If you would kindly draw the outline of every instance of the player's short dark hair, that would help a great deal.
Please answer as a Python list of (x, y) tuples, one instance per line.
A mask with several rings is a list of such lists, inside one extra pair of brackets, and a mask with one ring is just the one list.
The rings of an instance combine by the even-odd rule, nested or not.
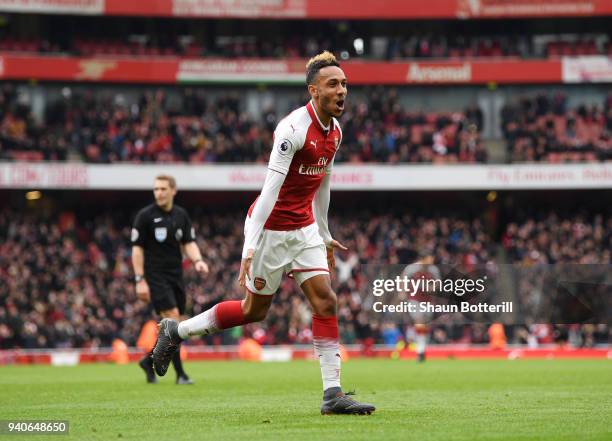
[(174, 177), (173, 176), (161, 174), (161, 175), (156, 176), (155, 180), (162, 180), (167, 181), (170, 187), (174, 189), (175, 187), (176, 189), (176, 181)]
[(326, 50), (319, 54), (311, 58), (308, 62), (306, 66), (306, 85), (314, 84), (313, 83), (318, 73), (321, 69), (325, 67), (332, 66), (341, 67), (333, 53)]

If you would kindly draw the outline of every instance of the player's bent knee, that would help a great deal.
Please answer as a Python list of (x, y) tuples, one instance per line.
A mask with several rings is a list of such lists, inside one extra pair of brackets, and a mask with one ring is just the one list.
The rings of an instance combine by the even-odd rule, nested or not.
[(267, 312), (269, 308), (269, 304), (258, 304), (254, 302), (248, 302), (245, 304), (243, 304), (243, 311), (245, 322), (249, 323), (262, 321), (266, 318)]
[(267, 308), (264, 310), (247, 310), (244, 314), (244, 318), (247, 323), (250, 323), (262, 321), (266, 318), (267, 312)]
[(258, 322), (264, 320), (270, 307), (272, 300), (272, 296), (255, 294), (247, 291), (247, 294), (245, 298), (242, 302), (242, 310), (244, 315), (244, 319), (246, 323)]

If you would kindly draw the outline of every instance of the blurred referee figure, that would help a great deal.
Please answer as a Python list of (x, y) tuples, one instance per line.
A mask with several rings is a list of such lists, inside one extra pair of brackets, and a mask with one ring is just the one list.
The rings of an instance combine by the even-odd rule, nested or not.
[[(184, 209), (174, 204), (174, 198), (177, 192), (175, 178), (167, 175), (160, 175), (155, 178), (154, 189), (155, 202), (139, 211), (135, 219), (131, 234), (132, 250), (132, 262), (135, 276), (136, 294), (139, 299), (147, 302), (151, 301), (157, 313), (163, 318), (180, 319), (180, 315), (184, 313), (186, 301), (185, 289), (183, 284), (182, 261), (184, 254), (190, 259), (198, 273), (208, 274), (208, 266), (203, 260), (196, 242), (195, 230), (187, 213)], [(194, 384), (183, 369), (180, 357), (180, 351), (176, 351), (172, 360), (177, 375), (176, 384)], [(156, 383), (157, 379), (154, 372), (151, 357), (148, 353), (138, 364), (145, 371), (148, 383)]]

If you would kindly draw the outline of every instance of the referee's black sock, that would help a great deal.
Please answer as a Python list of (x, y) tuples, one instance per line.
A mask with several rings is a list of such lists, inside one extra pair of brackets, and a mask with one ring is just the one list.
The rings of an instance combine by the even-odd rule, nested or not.
[(176, 372), (177, 377), (186, 375), (184, 370), (183, 369), (182, 362), (180, 358), (180, 344), (174, 355), (172, 359), (172, 363)]

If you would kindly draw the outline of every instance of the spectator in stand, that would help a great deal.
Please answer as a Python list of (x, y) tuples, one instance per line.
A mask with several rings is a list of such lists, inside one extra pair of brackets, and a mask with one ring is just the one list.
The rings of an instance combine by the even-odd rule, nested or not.
[[(80, 219), (70, 212), (62, 212), (50, 217), (6, 210), (0, 211), (0, 348), (87, 347), (109, 346), (116, 336), (133, 346), (142, 325), (151, 315), (145, 304), (136, 301), (131, 281), (129, 229), (129, 221), (118, 216), (116, 211)], [(453, 216), (415, 217), (398, 213), (382, 215), (363, 211), (330, 218), (333, 229), (350, 250), (338, 256), (337, 290), (338, 298), (338, 315), (346, 343), (361, 342), (367, 346), (382, 341), (384, 333), (390, 334), (389, 326), (370, 320), (361, 309), (363, 294), (368, 285), (358, 265), (372, 262), (399, 264), (413, 261), (418, 249), (435, 249), (437, 264), (491, 264), (494, 246), (480, 220)], [(612, 244), (612, 218), (601, 215), (592, 218), (577, 216), (564, 218), (551, 214), (544, 217), (530, 218), (509, 225), (501, 241), (512, 262), (543, 262), (610, 263)], [(208, 278), (201, 279), (188, 267), (186, 271), (186, 289), (193, 301), (188, 307), (194, 315), (201, 312), (228, 295), (240, 296), (235, 284), (241, 256), (242, 226), (231, 213), (214, 215), (197, 214), (193, 217), (200, 248), (206, 250), (211, 272)], [(266, 323), (245, 326), (241, 333), (226, 333), (196, 341), (189, 344), (233, 344), (242, 335), (251, 336), (264, 344), (307, 343), (311, 341), (309, 308), (293, 283), (288, 280), (280, 286)], [(436, 326), (432, 333), (432, 341), (484, 342), (486, 330), (446, 323)], [(610, 328), (578, 327), (571, 338), (581, 344), (595, 344), (608, 341)], [(515, 337), (517, 342), (523, 334), (517, 330)], [(537, 297), (520, 300), (533, 303)]]
[(374, 36), (358, 31), (364, 47), (359, 50), (355, 47), (355, 32), (345, 23), (339, 25), (319, 23), (319, 30), (311, 31), (314, 35), (333, 35), (333, 38), (300, 38), (304, 31), (297, 26), (288, 30), (278, 29), (276, 38), (272, 40), (264, 31), (245, 34), (238, 28), (224, 36), (215, 31), (202, 35), (201, 30), (184, 35), (165, 29), (156, 33), (126, 35), (122, 38), (111, 38), (91, 32), (82, 32), (70, 40), (53, 38), (47, 34), (29, 38), (21, 38), (18, 32), (11, 33), (10, 28), (0, 34), (0, 51), (11, 53), (67, 54), (86, 57), (90, 56), (139, 57), (147, 58), (172, 57), (197, 58), (208, 57), (231, 58), (307, 58), (328, 48), (354, 58), (372, 58), (376, 56), (370, 49), (375, 39), (386, 41), (384, 57), (389, 60), (435, 58), (465, 59), (510, 57), (531, 58), (554, 58), (562, 56), (597, 55), (607, 55), (612, 48), (607, 33), (576, 34), (566, 33), (552, 37), (548, 34), (546, 44), (536, 44), (542, 35), (525, 35), (518, 31), (504, 35), (466, 35), (462, 32), (451, 31), (450, 35), (416, 32), (412, 34), (378, 35)]
[[(436, 113), (408, 112), (401, 107), (397, 90), (377, 88), (369, 90), (365, 101), (349, 100), (349, 104), (342, 118), (343, 130), (343, 144), (337, 155), (338, 160), (353, 162), (388, 162), (392, 163), (411, 162), (445, 163), (452, 162), (487, 162), (487, 153), (481, 141), (479, 133), (480, 127), (472, 123), (463, 113)], [(471, 107), (469, 111), (471, 117), (478, 121), (479, 111)], [(480, 112), (480, 123), (483, 116)]]
[(539, 94), (534, 97), (524, 97), (507, 104), (502, 110), (502, 129), (506, 140), (509, 159), (514, 162), (534, 162), (539, 161), (556, 163), (563, 162), (607, 161), (612, 159), (612, 112), (604, 110), (610, 104), (607, 100), (603, 105), (581, 105), (574, 109), (567, 110), (567, 97), (559, 91), (551, 97), (546, 94)]
[[(62, 213), (51, 218), (4, 210), (0, 215), (0, 344), (4, 347), (58, 347), (67, 346), (88, 347), (109, 346), (116, 336), (133, 345), (140, 328), (150, 315), (148, 308), (136, 300), (131, 281), (128, 222), (111, 213), (81, 221), (71, 212)], [(372, 261), (393, 263), (406, 262), (419, 246), (436, 246), (440, 262), (485, 261), (489, 259), (489, 243), (479, 221), (444, 217), (438, 219), (383, 216), (362, 213), (357, 216), (332, 219), (333, 227), (354, 251), (340, 255), (341, 267), (339, 285), (339, 313), (354, 341), (364, 327), (359, 323), (360, 295), (365, 282), (357, 270), (357, 264)], [(234, 288), (240, 261), (242, 226), (234, 221), (234, 215), (193, 216), (201, 248), (206, 250), (211, 266), (211, 276), (201, 281), (189, 268), (186, 272), (186, 289), (194, 300), (191, 306), (194, 315), (215, 303), (228, 293), (240, 292)], [(265, 343), (308, 342), (310, 319), (308, 308), (289, 280), (282, 285), (266, 323), (246, 326), (244, 331)], [(209, 343), (236, 342), (236, 335), (225, 334), (206, 339)], [(418, 243), (411, 243), (408, 237), (419, 237)]]
[[(590, 276), (579, 276), (586, 280), (599, 273), (601, 267), (612, 264), (612, 218), (599, 214), (592, 217), (577, 215), (567, 218), (561, 218), (554, 212), (532, 218), (528, 218), (521, 223), (511, 222), (502, 237), (502, 243), (511, 261), (521, 265), (521, 275), (517, 280), (519, 307), (524, 320), (529, 323), (542, 316), (543, 312), (553, 311), (558, 305), (550, 303), (551, 299), (550, 287), (556, 286), (561, 275), (572, 280), (571, 273), (578, 271), (591, 272)], [(564, 342), (570, 340), (570, 335), (563, 326), (542, 324), (521, 330), (516, 334), (531, 346), (554, 342)], [(593, 327), (589, 325), (572, 325), (573, 344), (591, 346), (597, 343), (606, 342), (608, 337), (593, 338)], [(582, 264), (575, 267), (566, 264)], [(533, 316), (538, 311), (539, 316)]]
[[(15, 159), (38, 160), (55, 160), (78, 159), (93, 163), (136, 162), (189, 162), (193, 163), (226, 162), (265, 163), (269, 155), (273, 131), (278, 117), (273, 111), (267, 111), (256, 121), (243, 110), (244, 104), (235, 93), (229, 93), (213, 100), (190, 88), (181, 89), (181, 96), (175, 96), (172, 104), (163, 90), (143, 92), (137, 102), (130, 103), (123, 94), (93, 96), (92, 91), (77, 92), (67, 87), (60, 98), (47, 104), (44, 123), (41, 127), (35, 123), (27, 106), (18, 106), (14, 88), (7, 85), (2, 92), (0, 122), (0, 143), (4, 144), (4, 156)], [(478, 123), (482, 121), (482, 114), (474, 106), (469, 109), (469, 119), (463, 113), (414, 113), (403, 110), (395, 89), (379, 89), (370, 91), (368, 99), (371, 103), (357, 102), (349, 106), (342, 119), (345, 137), (336, 161), (365, 162), (487, 162), (487, 152), (481, 142)]]
[[(269, 154), (273, 129), (279, 116), (273, 110), (265, 110), (257, 119), (244, 112), (245, 103), (233, 92), (213, 98), (204, 96), (202, 91), (186, 88), (169, 98), (164, 90), (142, 92), (137, 100), (131, 101), (122, 93), (94, 93), (90, 90), (63, 88), (61, 98), (47, 102), (44, 121), (40, 122), (32, 116), (27, 94), (18, 94), (13, 84), (5, 84), (0, 91), (0, 158), (20, 160), (79, 160), (95, 163), (134, 162), (189, 162), (194, 163), (227, 162), (265, 163)], [(462, 112), (414, 112), (403, 109), (398, 91), (393, 88), (365, 89), (365, 98), (350, 99), (341, 121), (344, 128), (343, 144), (337, 156), (338, 162), (435, 163), (484, 163), (489, 159), (480, 135), (483, 119), (482, 111), (473, 104)], [(612, 159), (612, 98), (607, 98), (602, 105), (583, 105), (567, 110), (567, 96), (560, 92), (552, 95), (543, 94), (511, 100), (501, 111), (503, 134), (507, 142), (508, 158), (512, 161), (539, 161), (558, 162), (603, 161)]]
[(601, 214), (590, 219), (582, 215), (562, 219), (554, 213), (550, 213), (543, 217), (526, 219), (522, 224), (510, 223), (502, 237), (502, 244), (513, 261), (529, 264), (538, 263), (552, 264), (559, 263), (605, 264), (611, 263), (612, 238), (612, 218), (605, 219)]

